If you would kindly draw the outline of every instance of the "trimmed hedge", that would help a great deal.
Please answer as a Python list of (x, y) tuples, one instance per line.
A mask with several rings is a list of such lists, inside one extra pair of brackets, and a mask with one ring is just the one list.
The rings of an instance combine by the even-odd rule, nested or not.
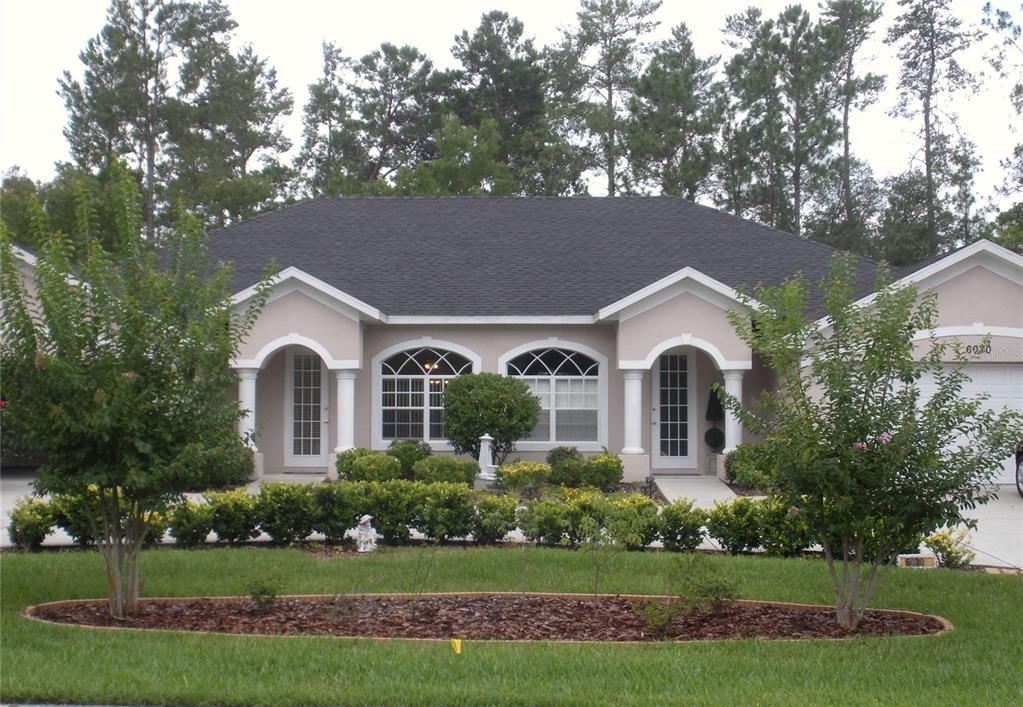
[(8, 534), (12, 543), (23, 550), (34, 551), (40, 548), (47, 535), (52, 532), (54, 521), (50, 506), (47, 502), (27, 496), (18, 499), (10, 514), (10, 522), (8, 526)]
[(394, 440), (386, 453), (400, 461), (402, 478), (413, 479), (413, 469), (417, 463), (428, 458), (432, 455), (432, 450), (429, 444), (420, 440)]
[(512, 463), (502, 465), (496, 470), (497, 484), (500, 488), (516, 493), (520, 493), (529, 489), (540, 488), (548, 482), (551, 474), (551, 468), (547, 465), (542, 463), (529, 461), (517, 461)]
[(313, 530), (324, 535), (327, 543), (332, 544), (342, 543), (348, 530), (356, 527), (365, 505), (365, 485), (358, 482), (338, 481), (333, 483), (319, 484), (314, 487), (313, 494), (316, 510), (316, 514), (313, 525)]
[(354, 481), (375, 481), (379, 482), (402, 479), (401, 462), (395, 457), (379, 452), (371, 452), (355, 459), (351, 466), (351, 470), (346, 479)]
[(211, 519), (211, 527), (221, 541), (233, 544), (242, 543), (257, 536), (258, 519), (255, 512), (255, 497), (247, 493), (244, 487), (230, 491), (220, 492), (207, 492), (204, 496), (212, 508)]
[(169, 515), (169, 530), (170, 534), (178, 544), (187, 547), (196, 547), (206, 542), (208, 534), (212, 531), (213, 508), (211, 504), (194, 502), (186, 499), (173, 507)]
[(260, 528), (276, 543), (289, 544), (304, 540), (314, 530), (317, 514), (317, 508), (311, 486), (303, 484), (294, 484), (283, 482), (262, 483), (253, 508)]
[(701, 543), (703, 539), (703, 526), (706, 522), (708, 516), (704, 510), (693, 508), (691, 499), (679, 499), (662, 508), (661, 517), (661, 540), (666, 550), (678, 552), (695, 550)]
[(417, 461), (412, 468), (411, 476), (412, 480), (430, 483), (443, 482), (448, 483), (473, 484), (480, 471), (479, 464), (471, 460), (465, 460), (447, 456), (432, 456)]

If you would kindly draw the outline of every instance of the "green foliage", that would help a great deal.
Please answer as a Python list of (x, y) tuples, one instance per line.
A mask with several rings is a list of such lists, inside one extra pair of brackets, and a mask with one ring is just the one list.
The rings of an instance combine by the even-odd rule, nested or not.
[(691, 499), (678, 499), (663, 508), (661, 514), (661, 523), (660, 536), (666, 550), (678, 552), (695, 550), (703, 540), (703, 532), (702, 528), (707, 519), (707, 515), (703, 510), (694, 508)]
[(935, 555), (940, 566), (954, 569), (969, 565), (975, 557), (975, 553), (969, 549), (969, 536), (967, 528), (956, 528), (937, 531), (924, 539), (924, 543)]
[(704, 613), (717, 614), (732, 604), (737, 594), (737, 583), (724, 576), (717, 565), (711, 562), (707, 556), (699, 553), (686, 553), (678, 557), (677, 563), (669, 578), (670, 585), (685, 613)]
[(661, 520), (658, 513), (659, 508), (655, 502), (643, 494), (633, 493), (613, 500), (605, 521), (610, 537), (616, 542), (631, 550), (639, 549), (655, 541), (661, 533)]
[(622, 481), (624, 473), (624, 468), (621, 459), (615, 455), (604, 453), (589, 457), (585, 462), (582, 471), (582, 484), (606, 490)]
[(455, 452), (479, 459), (480, 437), (487, 433), (493, 438), (492, 449), (497, 464), (502, 465), (517, 441), (530, 434), (536, 425), (540, 410), (540, 403), (525, 383), (515, 378), (491, 373), (463, 374), (449, 382), (443, 396), (445, 433)]
[(387, 481), (401, 478), (401, 462), (393, 456), (377, 452), (371, 452), (357, 457), (352, 463), (350, 472), (345, 478), (354, 481)]
[(254, 458), (252, 448), (243, 442), (238, 436), (234, 435), (220, 440), (208, 449), (200, 468), (189, 471), (188, 490), (194, 491), (214, 489), (246, 483), (252, 476), (254, 471)]
[(726, 478), (742, 486), (763, 492), (767, 490), (769, 482), (769, 475), (762, 471), (769, 466), (769, 459), (765, 458), (762, 446), (754, 444), (739, 444), (725, 455), (724, 463)]
[(168, 513), (161, 511), (152, 511), (145, 514), (144, 519), (145, 524), (144, 545), (148, 547), (159, 544), (163, 539), (168, 527), (169, 520)]
[(54, 524), (71, 537), (73, 542), (80, 547), (86, 547), (97, 542), (97, 528), (99, 521), (95, 507), (95, 489), (87, 489), (85, 494), (77, 495), (54, 495), (51, 499), (51, 508)]
[(517, 503), (514, 497), (481, 492), (477, 492), (474, 498), (474, 511), (471, 523), (471, 533), (475, 544), (492, 544), (500, 541), (516, 527), (516, 517)]
[(50, 508), (50, 504), (43, 500), (26, 496), (18, 499), (10, 514), (10, 521), (8, 525), (8, 534), (12, 543), (23, 550), (34, 551), (39, 549), (45, 539), (53, 530), (53, 516)]
[(413, 479), (413, 469), (417, 462), (424, 460), (433, 455), (429, 444), (420, 440), (396, 440), (391, 443), (386, 453), (398, 459), (401, 465), (401, 472), (402, 478)]
[(169, 532), (178, 545), (185, 547), (196, 547), (205, 543), (208, 535), (213, 529), (213, 506), (208, 503), (201, 503), (185, 499), (174, 505), (169, 514)]
[(261, 610), (268, 610), (274, 606), (277, 602), (280, 594), (283, 589), (283, 583), (278, 577), (258, 577), (248, 580), (246, 587), (246, 591), (255, 606)]
[(758, 519), (758, 505), (748, 497), (739, 497), (727, 503), (718, 501), (707, 514), (706, 526), (709, 537), (717, 541), (724, 549), (733, 555), (759, 548), (762, 541)]
[(512, 194), (516, 186), (509, 168), (500, 158), (500, 138), (495, 120), (483, 117), (478, 127), (463, 126), (453, 114), (444, 118), (442, 127), (434, 133), (435, 155), (431, 160), (421, 162), (414, 167), (404, 167), (398, 172), (396, 182), (398, 191), (404, 194), (424, 196), (490, 195), (499, 196)]
[(352, 475), (354, 471), (354, 467), (355, 461), (361, 457), (377, 453), (372, 450), (364, 448), (353, 448), (339, 453), (336, 457), (335, 465), (337, 470), (339, 479), (349, 480), (353, 480)]
[(365, 491), (366, 497), (363, 512), (372, 516), (372, 524), (386, 544), (401, 544), (409, 541), (411, 534), (411, 529), (420, 515), (425, 495), (425, 484), (394, 479), (382, 482), (370, 482), (366, 484)]
[(547, 483), (551, 475), (551, 469), (548, 465), (537, 462), (527, 461), (516, 461), (516, 462), (500, 466), (496, 471), (497, 485), (501, 488), (511, 492), (518, 493), (531, 489), (538, 489)]
[(572, 526), (568, 505), (553, 499), (547, 499), (528, 503), (518, 513), (518, 525), (526, 539), (541, 545), (555, 546), (570, 544), (569, 536)]
[(761, 545), (768, 556), (791, 557), (798, 557), (815, 542), (816, 534), (797, 507), (790, 506), (777, 497), (769, 496), (756, 502), (755, 515), (761, 536)]
[(584, 473), (583, 468), (585, 459), (576, 447), (556, 447), (549, 451), (545, 459), (550, 468), (550, 483), (568, 487), (578, 487), (582, 485)]
[(476, 461), (460, 459), (448, 456), (437, 456), (420, 460), (414, 465), (411, 478), (416, 481), (458, 483), (472, 485), (479, 472), (479, 466)]
[(211, 527), (221, 541), (234, 544), (244, 542), (257, 536), (257, 530), (259, 519), (256, 514), (255, 497), (247, 493), (244, 488), (231, 491), (205, 493), (205, 497), (212, 510)]
[(344, 541), (346, 532), (356, 526), (366, 502), (363, 484), (340, 480), (333, 483), (319, 484), (312, 488), (316, 509), (313, 531), (322, 533), (329, 544), (340, 544)]
[(260, 484), (259, 494), (256, 498), (254, 509), (259, 528), (268, 535), (275, 543), (288, 544), (303, 541), (313, 530), (317, 515), (317, 507), (312, 490), (308, 485), (280, 482), (264, 483)]
[(463, 483), (448, 483), (441, 482), (425, 484), (413, 523), (418, 530), (429, 538), (442, 542), (454, 538), (468, 536), (472, 530), (474, 517), (473, 496), (472, 490)]

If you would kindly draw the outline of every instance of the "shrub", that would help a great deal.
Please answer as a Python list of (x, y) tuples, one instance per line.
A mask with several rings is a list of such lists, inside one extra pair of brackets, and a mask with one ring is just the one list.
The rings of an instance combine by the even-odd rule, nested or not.
[(339, 544), (343, 542), (347, 531), (356, 527), (366, 505), (365, 484), (345, 481), (317, 485), (312, 489), (316, 508), (313, 530), (322, 533), (329, 544)]
[(757, 548), (762, 543), (757, 515), (757, 507), (751, 499), (744, 497), (739, 497), (727, 503), (717, 502), (707, 515), (707, 525), (708, 535), (719, 542), (722, 548), (732, 554), (736, 554)]
[(163, 539), (168, 527), (168, 514), (164, 512), (151, 511), (144, 515), (144, 519), (146, 526), (146, 532), (143, 539), (144, 546), (152, 546), (160, 543)]
[(276, 543), (289, 544), (303, 540), (312, 532), (316, 517), (317, 509), (310, 485), (277, 482), (273, 483), (262, 483), (254, 506), (259, 528), (269, 536)]
[(171, 535), (179, 545), (186, 547), (195, 547), (205, 543), (208, 535), (212, 530), (213, 507), (207, 503), (200, 503), (186, 499), (173, 507), (169, 515), (169, 529)]
[(570, 544), (569, 533), (572, 526), (567, 505), (561, 502), (551, 499), (529, 503), (518, 512), (518, 524), (525, 538), (541, 545), (556, 546)]
[(642, 548), (656, 540), (660, 532), (661, 523), (656, 502), (643, 495), (637, 493), (623, 496), (613, 501), (607, 515), (605, 524), (611, 538), (631, 550)]
[(230, 491), (205, 493), (205, 498), (212, 508), (211, 517), (212, 529), (221, 541), (234, 544), (244, 542), (257, 536), (258, 519), (255, 510), (255, 498), (242, 489)]
[(566, 459), (571, 459), (583, 461), (583, 457), (576, 447), (560, 446), (550, 449), (546, 456), (546, 463), (553, 468)]
[(606, 489), (622, 481), (624, 472), (623, 464), (617, 456), (605, 453), (596, 455), (589, 458), (584, 462), (583, 469), (582, 483), (602, 489)]
[(432, 449), (428, 443), (418, 440), (394, 440), (386, 453), (400, 461), (402, 478), (412, 479), (414, 466), (419, 462), (426, 459), (432, 455)]
[(769, 497), (755, 502), (756, 516), (761, 535), (761, 544), (768, 556), (794, 557), (801, 554), (815, 541), (815, 534), (801, 513), (785, 504), (782, 500), (773, 497)]
[(335, 465), (339, 479), (352, 480), (352, 475), (354, 462), (361, 457), (367, 455), (376, 454), (373, 450), (362, 448), (354, 448), (339, 453), (336, 458)]
[(97, 530), (89, 519), (93, 517), (90, 508), (90, 502), (87, 496), (54, 495), (51, 501), (51, 509), (54, 524), (68, 534), (77, 546), (86, 547), (95, 543)]
[(469, 484), (473, 483), (480, 471), (478, 463), (471, 460), (465, 460), (447, 456), (433, 456), (416, 462), (412, 471), (412, 479), (428, 483), (439, 482)]
[(737, 590), (736, 583), (722, 575), (717, 568), (706, 555), (695, 553), (680, 556), (677, 564), (669, 578), (673, 593), (679, 597), (679, 601), (685, 613), (718, 613), (733, 603)]
[(741, 444), (725, 455), (724, 463), (726, 478), (736, 484), (760, 491), (766, 491), (769, 484), (769, 476), (763, 471), (766, 467), (763, 447), (755, 444)]
[(964, 527), (939, 531), (927, 537), (923, 542), (935, 555), (940, 566), (948, 568), (960, 568), (970, 564), (975, 557), (975, 553), (968, 548), (968, 532)]
[(583, 484), (583, 471), (584, 459), (576, 447), (556, 447), (548, 452), (546, 459), (547, 463), (551, 470), (550, 477), (551, 483), (568, 487), (577, 487)]
[(277, 577), (262, 577), (249, 580), (246, 585), (247, 592), (257, 609), (261, 610), (268, 610), (276, 603), (282, 590), (283, 583)]
[(677, 552), (682, 551), (693, 551), (699, 546), (703, 538), (702, 526), (706, 523), (707, 515), (704, 511), (693, 507), (692, 499), (679, 499), (664, 507), (661, 513), (661, 540), (666, 550)]
[[(613, 509), (611, 501), (601, 493), (591, 488), (582, 488), (578, 489), (563, 489), (557, 495), (564, 504), (567, 524), (566, 539), (569, 544), (574, 545), (580, 542), (603, 542), (611, 538), (605, 532), (608, 519)], [(623, 525), (622, 530), (623, 534), (628, 531)]]
[(46, 536), (53, 531), (53, 515), (49, 504), (45, 501), (26, 496), (18, 499), (10, 514), (10, 522), (8, 526), (8, 532), (11, 542), (23, 550), (35, 551), (40, 548)]
[(475, 498), (475, 504), (471, 526), (471, 534), (475, 543), (480, 544), (488, 544), (495, 543), (501, 540), (516, 527), (516, 501), (513, 497), (486, 493), (476, 493)]
[(416, 519), (420, 517), (421, 506), (424, 500), (424, 484), (402, 480), (391, 480), (383, 482), (370, 482), (365, 485), (365, 512), (373, 516), (372, 524), (386, 544), (397, 544), (407, 542)]
[(354, 460), (350, 473), (346, 478), (353, 481), (384, 481), (401, 479), (401, 463), (397, 458), (378, 452), (373, 452), (358, 457)]
[(549, 466), (543, 463), (528, 461), (518, 461), (513, 463), (503, 465), (498, 468), (496, 472), (498, 486), (512, 492), (520, 493), (528, 489), (534, 489), (543, 486), (550, 478), (551, 470)]
[(191, 474), (187, 490), (195, 491), (222, 488), (247, 482), (252, 476), (254, 469), (254, 459), (252, 449), (237, 436), (234, 435), (216, 446), (208, 448), (205, 453), (202, 468)]
[(449, 483), (440, 482), (425, 485), (422, 492), (422, 502), (418, 504), (414, 520), (415, 527), (428, 538), (442, 542), (451, 538), (468, 536), (471, 531), (474, 512), (472, 501), (472, 491), (463, 483)]
[(456, 453), (467, 455), (475, 459), (479, 458), (481, 436), (488, 433), (493, 439), (492, 448), (497, 465), (503, 464), (516, 441), (529, 435), (536, 425), (540, 412), (540, 403), (527, 384), (515, 378), (490, 373), (460, 375), (448, 383), (443, 396), (445, 433)]

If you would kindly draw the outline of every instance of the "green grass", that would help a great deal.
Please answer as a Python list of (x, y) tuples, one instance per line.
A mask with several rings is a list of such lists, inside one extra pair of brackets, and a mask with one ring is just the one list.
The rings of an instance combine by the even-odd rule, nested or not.
[[(6, 553), (1, 559), (0, 701), (281, 705), (346, 704), (746, 704), (1009, 705), (1023, 702), (1023, 577), (947, 571), (890, 570), (874, 605), (940, 614), (954, 623), (957, 630), (942, 637), (869, 639), (835, 642), (733, 641), (695, 644), (603, 645), (465, 643), (459, 657), (445, 644), (296, 637), (259, 638), (188, 634), (99, 631), (34, 623), (19, 616), (25, 605), (56, 599), (98, 597), (104, 593), (102, 563), (96, 552), (65, 552), (30, 555)], [(502, 549), (385, 550), (373, 556), (326, 559), (293, 550), (260, 548), (152, 551), (143, 555), (144, 596), (243, 595), (252, 577), (280, 577), (286, 593), (428, 590), (589, 591), (591, 564), (585, 553), (528, 548)], [(744, 598), (829, 603), (824, 565), (820, 561), (713, 557), (724, 573), (738, 581)], [(662, 593), (673, 556), (662, 553), (628, 553), (615, 557), (601, 584), (604, 592)], [(432, 556), (432, 569), (422, 582), (422, 568)]]

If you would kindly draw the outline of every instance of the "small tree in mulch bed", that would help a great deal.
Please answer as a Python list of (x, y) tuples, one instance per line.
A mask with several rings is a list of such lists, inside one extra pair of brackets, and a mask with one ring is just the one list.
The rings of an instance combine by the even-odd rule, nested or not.
[[(856, 261), (852, 257), (836, 256), (821, 287), (822, 323), (805, 315), (810, 308), (807, 283), (801, 277), (775, 288), (759, 288), (747, 302), (755, 314), (732, 312), (729, 319), (742, 339), (773, 369), (779, 388), (762, 396), (751, 411), (719, 388), (724, 403), (763, 441), (764, 472), (771, 491), (810, 525), (823, 548), (833, 588), (837, 621), (844, 630), (857, 627), (881, 577), (880, 568), (901, 551), (938, 527), (972, 523), (962, 513), (992, 498), (990, 483), (1002, 460), (1010, 456), (1023, 427), (1019, 414), (983, 410), (983, 398), (962, 398), (967, 358), (961, 346), (932, 338), (924, 355), (917, 358), (913, 338), (916, 332), (934, 330), (937, 312), (936, 293), (919, 294), (913, 286), (894, 288), (884, 270), (879, 271), (875, 298), (867, 307), (855, 304)], [(934, 381), (934, 394), (925, 401), (919, 383), (926, 374)]]

